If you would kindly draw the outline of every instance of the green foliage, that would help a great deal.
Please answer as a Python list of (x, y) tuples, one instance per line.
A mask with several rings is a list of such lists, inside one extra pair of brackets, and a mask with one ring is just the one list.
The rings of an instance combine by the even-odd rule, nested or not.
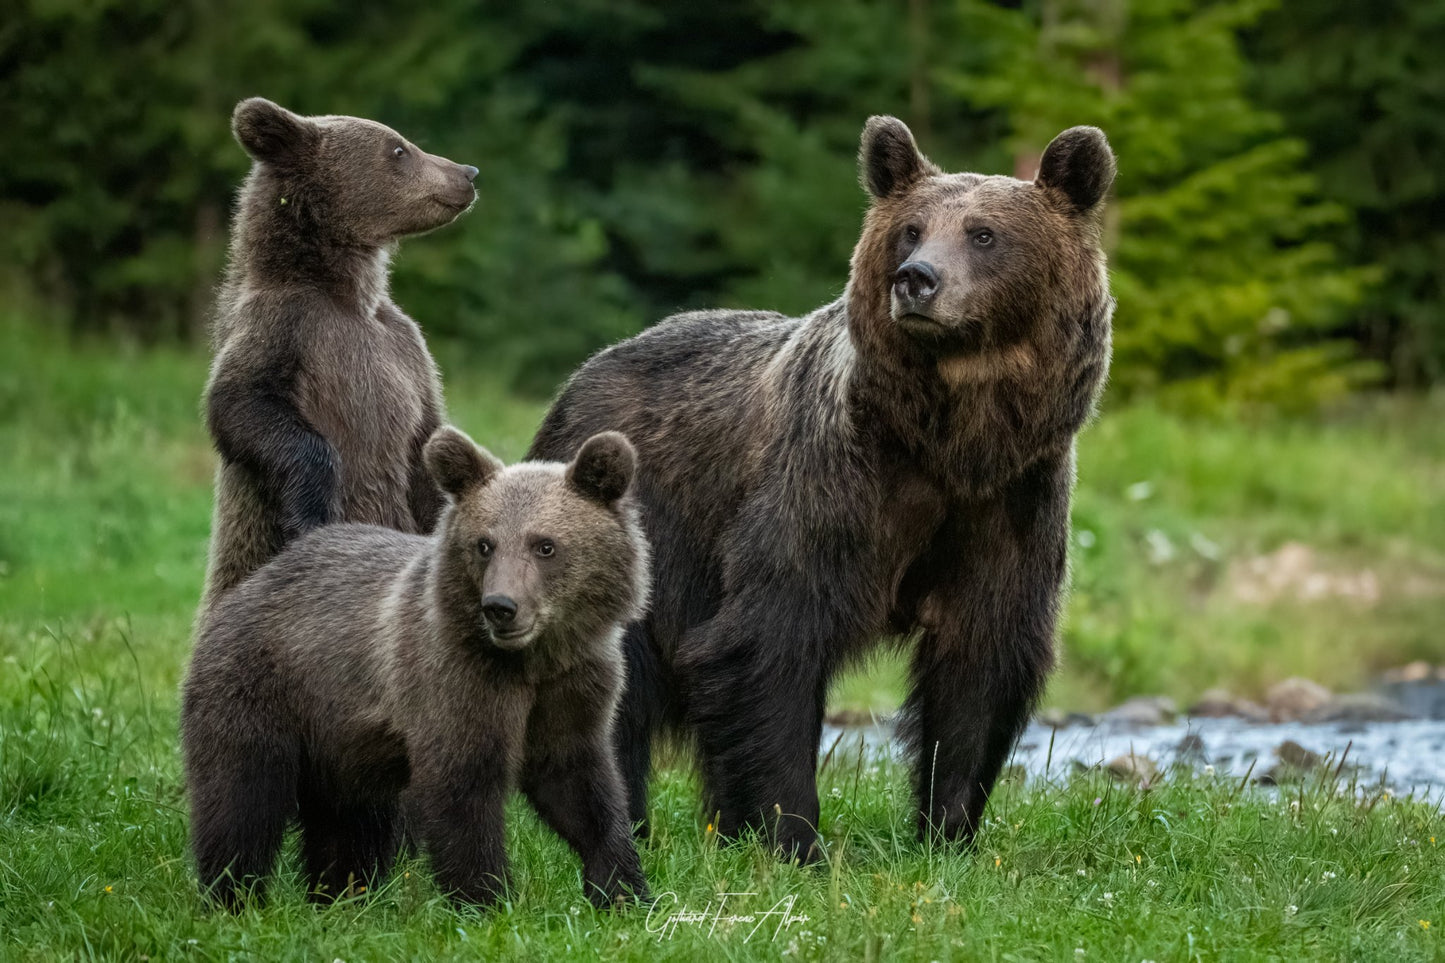
[(1334, 238), (1348, 219), (1345, 209), (1320, 201), (1302, 142), (1281, 135), (1279, 118), (1250, 103), (1236, 31), (1263, 10), (1255, 0), (1197, 3), (1174, 0), (1117, 0), (1105, 4), (1044, 0), (1010, 11), (977, 0), (965, 0), (968, 33), (984, 38), (985, 62), (953, 80), (957, 94), (1007, 109), (1020, 174), (1030, 170), (1047, 140), (1066, 126), (1089, 122), (1105, 129), (1121, 162), (1107, 232), (1115, 248), (1110, 264), (1117, 300), (1114, 389), (1125, 394), (1162, 390), (1175, 404), (1196, 410), (1255, 403), (1307, 409), (1371, 377), (1371, 369), (1352, 361), (1350, 347), (1324, 337), (1357, 301), (1373, 272), (1341, 266)]
[(1407, 386), (1440, 381), (1445, 375), (1445, 155), (1445, 130), (1440, 123), (1445, 64), (1438, 52), (1445, 47), (1445, 4), (1407, 0), (1367, 4), (1331, 1), (1282, 5), (1262, 18), (1249, 33), (1255, 85), (1262, 101), (1281, 114), (1290, 130), (1307, 141), (1323, 193), (1355, 213), (1338, 238), (1353, 263), (1382, 266), (1385, 280), (1374, 288), (1348, 330), (1375, 356), (1388, 361), (1395, 382)]
[[(841, 292), (864, 201), (853, 167), (862, 119), (886, 111), (906, 118), (928, 152), (947, 168), (1031, 173), (1036, 153), (1058, 129), (1085, 121), (1105, 126), (1121, 156), (1118, 204), (1108, 226), (1120, 303), (1116, 384), (1127, 393), (1165, 391), (1185, 408), (1259, 402), (1306, 407), (1371, 377), (1336, 331), (1368, 340), (1384, 324), (1425, 376), (1439, 294), (1434, 228), (1438, 145), (1421, 76), (1436, 19), (1409, 4), (1410, 40), (1356, 12), (1378, 43), (1355, 60), (1326, 12), (1266, 19), (1258, 43), (1290, 51), (1259, 86), (1313, 144), (1324, 158), (1329, 204), (1316, 191), (1314, 159), (1251, 99), (1237, 38), (1263, 11), (1257, 0), (1037, 0), (1014, 10), (977, 0), (854, 0), (716, 5), (572, 0), (515, 6), (443, 0), (419, 10), (370, 4), (342, 9), (316, 0), (225, 5), (26, 0), (0, 31), (0, 87), (14, 149), (0, 159), (0, 251), (11, 266), (0, 288), (38, 287), (77, 328), (200, 340), (223, 256), (227, 207), (247, 163), (227, 130), (235, 101), (258, 92), (305, 113), (357, 113), (387, 121), (432, 150), (481, 167), (478, 207), (456, 226), (404, 244), (394, 273), (397, 296), (430, 332), (485, 347), (493, 377), (544, 395), (585, 355), (675, 310), (721, 304), (805, 312)], [(1365, 139), (1340, 136), (1377, 98), (1384, 118)], [(1351, 320), (1379, 261), (1390, 281), (1370, 294), (1370, 314)], [(1308, 96), (1318, 78), (1352, 93), (1321, 106)], [(1359, 266), (1342, 269), (1335, 254), (1343, 237)], [(1399, 244), (1365, 245), (1382, 223)]]

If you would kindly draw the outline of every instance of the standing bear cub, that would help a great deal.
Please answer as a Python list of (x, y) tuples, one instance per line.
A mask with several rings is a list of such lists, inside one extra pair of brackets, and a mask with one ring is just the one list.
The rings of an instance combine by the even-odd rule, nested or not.
[(424, 152), (387, 127), (369, 120), (340, 116), (301, 117), (259, 97), (242, 101), (234, 111), (232, 130), (255, 163), (238, 200), (228, 268), (213, 329), (214, 360), (204, 402), (208, 426), (220, 458), (204, 609), (303, 532), (334, 521), (364, 522), (416, 533), (430, 532), (444, 499), (421, 465), (421, 448), (443, 419), (440, 378), (417, 325), (394, 304), (388, 295), (388, 260), (396, 239), (446, 225), (473, 203), (476, 170)]
[(762, 312), (719, 311), (680, 315), (594, 357), (563, 388), (533, 444), (532, 457), (556, 457), (598, 430), (623, 430), (639, 450), (638, 496), (655, 561), (652, 609), (627, 635), (628, 681), (617, 733), (635, 821), (644, 817), (652, 735), (661, 726), (683, 726), (698, 747), (708, 806), (724, 835), (752, 825), (767, 828), (788, 857), (814, 857), (819, 807), (814, 773), (829, 680), (887, 634), (912, 641), (911, 687), (904, 709), (912, 746), (919, 835), (971, 838), (1000, 770), (1052, 666), (1055, 626), (1065, 575), (1075, 435), (1090, 417), (1109, 365), (1111, 313), (1099, 221), (1116, 163), (1103, 133), (1087, 126), (1064, 131), (1046, 148), (1036, 180), (941, 171), (918, 151), (908, 127), (894, 118), (874, 117), (861, 136), (861, 179), (871, 199), (844, 296), (801, 319)]
[(613, 747), (613, 716), (623, 686), (622, 631), (646, 606), (648, 551), (629, 491), (636, 456), (624, 436), (604, 432), (584, 442), (571, 464), (527, 463), (507, 468), (456, 429), (441, 428), (426, 445), (423, 462), (450, 502), (431, 538), (355, 523), (323, 527), (298, 540), (205, 613), (183, 694), (181, 728), (194, 854), (203, 891), (232, 908), (270, 872), (289, 821), (299, 819), (305, 865), (313, 898), (333, 897), (383, 878), (398, 849), (398, 803), (405, 789), (408, 828), (428, 856), (440, 887), (460, 900), (488, 904), (505, 888), (504, 806), (509, 790), (518, 785), (544, 821), (580, 853), (586, 894), (598, 905), (646, 894)]

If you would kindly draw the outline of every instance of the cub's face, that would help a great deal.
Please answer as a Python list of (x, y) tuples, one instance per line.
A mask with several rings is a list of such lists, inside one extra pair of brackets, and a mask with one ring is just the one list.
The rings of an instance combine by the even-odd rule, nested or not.
[(425, 456), (430, 472), (455, 503), (443, 523), (442, 539), (450, 574), (465, 582), (465, 595), (475, 600), (475, 614), (496, 647), (506, 650), (525, 650), (558, 629), (589, 636), (634, 614), (644, 583), (645, 552), (627, 495), (635, 468), (635, 453), (625, 437), (612, 431), (589, 438), (571, 464), (525, 463), (506, 468), (455, 428), (442, 428), (428, 441)]
[(341, 116), (301, 117), (260, 97), (241, 101), (233, 115), (233, 129), (239, 142), (255, 160), (272, 168), (298, 195), (291, 203), (316, 205), (318, 223), (344, 240), (377, 245), (445, 225), (469, 208), (475, 198), (473, 182), (478, 170), (423, 151), (387, 126), (360, 118)]
[(1099, 214), (1116, 166), (1104, 135), (1095, 128), (1074, 128), (1058, 136), (1045, 151), (1037, 180), (1026, 182), (1009, 177), (943, 173), (919, 152), (907, 127), (894, 118), (872, 118), (864, 131), (860, 159), (861, 179), (874, 200), (854, 260), (855, 297), (863, 287), (897, 332), (936, 356), (965, 355), (1026, 341), (1041, 326), (1072, 315), (1081, 300), (1103, 291), (1102, 257), (1098, 239)]

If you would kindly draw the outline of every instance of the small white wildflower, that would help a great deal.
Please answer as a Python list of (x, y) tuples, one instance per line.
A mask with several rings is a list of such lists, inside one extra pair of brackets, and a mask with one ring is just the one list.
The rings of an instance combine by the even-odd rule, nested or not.
[(1147, 881), (1147, 885), (1152, 888), (1158, 887), (1158, 881), (1151, 879)]
[(1332, 835), (1337, 836), (1338, 834), (1338, 828), (1334, 828), (1332, 827), (1330, 831)]
[(1103, 901), (1108, 902), (1112, 901), (1113, 896), (1112, 892), (1105, 892), (1102, 897)]
[(1085, 869), (1081, 868), (1077, 870), (1077, 875), (1084, 878), (1087, 874)]
[(1211, 764), (1206, 764), (1203, 769), (1204, 775), (1209, 776), (1213, 776), (1215, 773), (1215, 767)]
[(842, 791), (840, 787), (835, 787), (831, 789), (829, 794), (831, 799), (842, 799)]
[(580, 915), (581, 911), (579, 905), (574, 904), (569, 907), (569, 912), (573, 917)]
[(1298, 906), (1291, 904), (1286, 907), (1286, 916), (1292, 916), (1296, 915), (1298, 911)]
[(1321, 881), (1325, 882), (1332, 880), (1336, 878), (1336, 873), (1330, 871), (1326, 871), (1322, 874)]

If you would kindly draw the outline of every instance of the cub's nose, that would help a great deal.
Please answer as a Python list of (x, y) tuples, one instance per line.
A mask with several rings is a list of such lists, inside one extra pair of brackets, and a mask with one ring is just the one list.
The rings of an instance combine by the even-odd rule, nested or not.
[(894, 291), (899, 300), (907, 303), (920, 304), (928, 301), (936, 294), (939, 284), (938, 274), (930, 263), (919, 261), (907, 261), (896, 271), (893, 282)]
[(462, 165), (463, 172), (468, 180), (469, 181), (474, 181), (479, 172), (477, 167), (469, 165)]
[(506, 626), (512, 623), (517, 613), (517, 606), (513, 599), (504, 595), (490, 595), (483, 598), (482, 609), (484, 616), (489, 624), (495, 627)]

